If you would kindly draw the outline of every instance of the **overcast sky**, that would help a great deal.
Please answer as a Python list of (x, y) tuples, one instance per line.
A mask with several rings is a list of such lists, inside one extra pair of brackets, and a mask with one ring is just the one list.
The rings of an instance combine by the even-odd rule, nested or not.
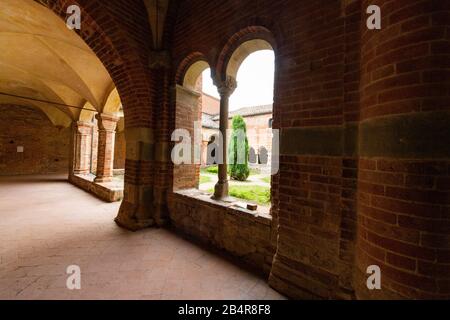
[[(273, 104), (274, 66), (274, 52), (270, 50), (266, 50), (253, 53), (242, 63), (237, 76), (238, 87), (230, 98), (230, 111), (244, 107), (269, 104)], [(203, 91), (208, 94), (219, 98), (216, 87), (213, 84), (210, 75), (210, 68), (203, 73)]]

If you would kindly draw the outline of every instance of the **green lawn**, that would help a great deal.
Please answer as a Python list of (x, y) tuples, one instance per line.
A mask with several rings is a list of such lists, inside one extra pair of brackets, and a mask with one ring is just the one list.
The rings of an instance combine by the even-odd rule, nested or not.
[[(270, 187), (265, 187), (254, 185), (249, 186), (229, 186), (229, 192), (230, 196), (240, 199), (255, 202), (260, 205), (266, 206), (270, 204), (271, 201), (270, 196)], [(215, 192), (212, 188), (209, 192)]]
[(269, 183), (270, 185), (271, 181), (271, 176), (267, 176), (269, 177), (265, 177), (260, 180), (264, 182), (266, 183)]
[(211, 174), (217, 174), (218, 172), (218, 166), (209, 166), (211, 167), (203, 168), (201, 170), (202, 173)]
[[(207, 168), (202, 168), (201, 171), (202, 173), (211, 174), (217, 174), (218, 172), (218, 167), (217, 165), (215, 166), (211, 166)], [(250, 175), (258, 175), (260, 173), (259, 170), (253, 169), (251, 167), (250, 171)]]
[(203, 175), (200, 175), (200, 184), (203, 184), (212, 182), (214, 180), (211, 177)]

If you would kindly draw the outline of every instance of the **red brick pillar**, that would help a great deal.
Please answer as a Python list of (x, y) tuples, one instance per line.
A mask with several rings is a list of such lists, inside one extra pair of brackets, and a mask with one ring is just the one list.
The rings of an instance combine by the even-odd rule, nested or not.
[(92, 132), (93, 126), (91, 123), (88, 123), (79, 121), (73, 123), (73, 128), (74, 136), (73, 140), (74, 144), (73, 146), (74, 150), (73, 167), (73, 174), (81, 175), (90, 173), (91, 149)]
[[(450, 98), (449, 65), (450, 57), (450, 8), (447, 1), (398, 0), (394, 1), (367, 0), (363, 2), (364, 13), (369, 5), (381, 6), (382, 30), (368, 30), (363, 24), (361, 56), (361, 119), (359, 131), (358, 214), (355, 285), (357, 298), (364, 298), (450, 299), (450, 146)], [(381, 290), (368, 290), (367, 285), (367, 268), (372, 265), (380, 266), (381, 272)]]
[(98, 120), (99, 134), (98, 146), (97, 167), (95, 182), (105, 182), (112, 181), (113, 175), (114, 153), (115, 135), (115, 131), (119, 118), (115, 116), (106, 114), (97, 114), (96, 119)]

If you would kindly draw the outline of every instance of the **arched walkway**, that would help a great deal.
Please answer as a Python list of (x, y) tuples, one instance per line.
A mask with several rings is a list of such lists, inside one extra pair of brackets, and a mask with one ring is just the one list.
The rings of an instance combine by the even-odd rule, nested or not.
[[(0, 178), (0, 202), (2, 206), (0, 213), (0, 299), (150, 299), (154, 300), (165, 299), (284, 299), (269, 287), (263, 279), (235, 265), (236, 261), (226, 259), (214, 252), (192, 243), (165, 229), (150, 229), (136, 233), (128, 233), (112, 222), (120, 203), (106, 203), (97, 199), (65, 182), (64, 176), (47, 176)], [(66, 270), (69, 265), (78, 265), (81, 269), (81, 290), (68, 290), (66, 286), (67, 277)]]

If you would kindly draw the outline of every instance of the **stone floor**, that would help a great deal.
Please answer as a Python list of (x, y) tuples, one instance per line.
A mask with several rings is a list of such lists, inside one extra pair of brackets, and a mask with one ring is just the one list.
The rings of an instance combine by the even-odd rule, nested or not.
[[(120, 203), (105, 203), (66, 182), (64, 176), (28, 176), (17, 178), (0, 178), (0, 299), (284, 299), (281, 295), (271, 289), (264, 280), (246, 271), (219, 255), (207, 251), (167, 230), (148, 229), (137, 233), (131, 233), (117, 227), (113, 221)], [(68, 276), (66, 270), (69, 265), (78, 265), (81, 269), (81, 290), (67, 290), (66, 283)]]

